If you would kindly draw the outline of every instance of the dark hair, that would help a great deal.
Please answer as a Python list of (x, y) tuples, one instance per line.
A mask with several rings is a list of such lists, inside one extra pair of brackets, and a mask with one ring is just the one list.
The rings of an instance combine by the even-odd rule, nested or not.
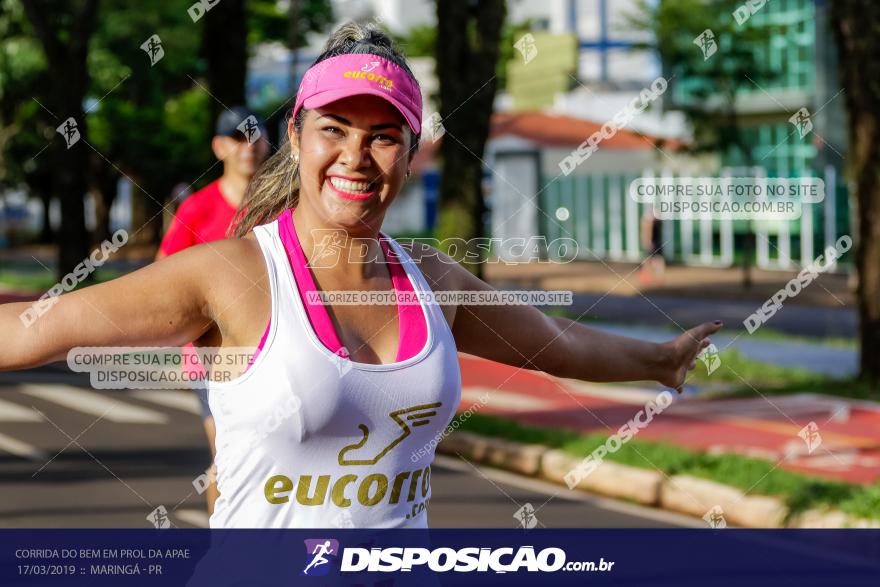
[[(262, 165), (249, 184), (232, 226), (232, 235), (238, 237), (244, 236), (256, 226), (273, 220), (286, 210), (297, 206), (300, 188), (299, 163), (290, 158), (290, 151), (285, 140), (280, 148)], [(348, 22), (335, 30), (326, 43), (321, 54), (317, 57), (310, 67), (332, 57), (345, 54), (372, 54), (388, 59), (402, 68), (418, 83), (403, 54), (387, 34), (374, 26)], [(295, 134), (301, 136), (306, 109), (302, 108), (297, 114), (293, 126)], [(411, 147), (408, 155), (410, 162), (418, 150), (420, 137), (407, 126), (411, 135)]]

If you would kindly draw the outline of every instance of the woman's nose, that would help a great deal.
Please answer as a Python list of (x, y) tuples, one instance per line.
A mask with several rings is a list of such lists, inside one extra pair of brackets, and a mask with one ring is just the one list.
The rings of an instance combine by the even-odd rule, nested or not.
[(354, 168), (359, 168), (370, 164), (369, 150), (363, 138), (356, 135), (352, 135), (346, 140), (342, 146), (342, 152), (340, 157), (344, 163)]

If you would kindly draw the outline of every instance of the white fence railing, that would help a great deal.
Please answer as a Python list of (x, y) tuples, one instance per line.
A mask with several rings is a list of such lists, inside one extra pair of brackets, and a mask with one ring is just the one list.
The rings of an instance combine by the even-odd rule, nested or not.
[[(821, 175), (825, 185), (825, 197), (819, 204), (803, 203), (801, 216), (795, 220), (757, 221), (681, 217), (676, 220), (661, 220), (661, 240), (664, 244), (663, 253), (668, 259), (695, 266), (730, 267), (745, 253), (736, 249), (736, 236), (754, 232), (756, 239), (753, 264), (764, 269), (797, 270), (815, 259), (822, 249), (833, 245), (840, 236), (849, 233), (846, 194), (840, 192), (835, 167), (827, 166)], [(558, 238), (571, 238), (578, 242), (578, 257), (585, 260), (640, 261), (645, 253), (641, 250), (640, 227), (644, 214), (652, 214), (652, 204), (638, 201), (629, 196), (629, 184), (636, 179), (675, 178), (674, 173), (662, 170), (645, 170), (641, 175), (629, 174), (604, 174), (558, 178), (542, 190), (537, 223), (540, 231), (549, 241)], [(764, 168), (724, 168), (718, 173), (718, 177), (766, 177)]]

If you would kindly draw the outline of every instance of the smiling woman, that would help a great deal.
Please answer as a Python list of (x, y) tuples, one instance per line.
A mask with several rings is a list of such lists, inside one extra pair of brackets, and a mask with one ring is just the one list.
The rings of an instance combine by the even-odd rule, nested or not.
[[(0, 305), (0, 328), (13, 342), (0, 350), (0, 370), (22, 369), (65, 358), (77, 347), (179, 346), (194, 340), (197, 347), (256, 348), (253, 360), (220, 378), (212, 368), (207, 386), (216, 426), (216, 465), (219, 496), (209, 522), (213, 528), (426, 527), (431, 494), (430, 469), (437, 443), (456, 414), (462, 391), (457, 351), (552, 375), (598, 382), (654, 380), (679, 390), (695, 358), (721, 323), (705, 323), (662, 345), (614, 335), (516, 303), (484, 303), (476, 298), (507, 299), (446, 255), (428, 246), (414, 246), (409, 251), (380, 231), (385, 214), (405, 182), (421, 133), (422, 100), (418, 82), (387, 36), (374, 29), (349, 23), (335, 32), (302, 81), (288, 126), (288, 142), (258, 171), (237, 213), (237, 238), (196, 245), (115, 280), (59, 296), (52, 309), (29, 324), (22, 317), (26, 304)], [(370, 294), (395, 291), (394, 303), (327, 304), (310, 294), (332, 292)], [(441, 306), (433, 294), (452, 301)]]
[[(337, 29), (304, 77), (288, 123), (288, 143), (266, 162), (248, 188), (235, 235), (244, 237), (254, 226), (276, 219), (283, 210), (297, 208), (302, 191), (311, 190), (351, 201), (370, 200), (372, 196), (378, 196), (371, 205), (374, 211), (383, 213), (409, 174), (408, 168), (419, 147), (422, 101), (420, 86), (404, 58), (387, 35), (377, 29), (350, 23)], [(340, 149), (345, 149), (343, 157), (359, 159), (353, 170), (339, 163), (333, 168), (330, 159)], [(370, 158), (374, 164), (370, 170), (358, 166), (361, 161)], [(347, 214), (363, 214), (362, 210), (345, 206)], [(339, 212), (339, 204), (328, 197), (330, 209)], [(356, 229), (360, 223), (357, 219), (349, 219), (349, 226)], [(330, 210), (325, 210), (324, 219), (330, 219)], [(307, 148), (300, 148), (304, 140)]]

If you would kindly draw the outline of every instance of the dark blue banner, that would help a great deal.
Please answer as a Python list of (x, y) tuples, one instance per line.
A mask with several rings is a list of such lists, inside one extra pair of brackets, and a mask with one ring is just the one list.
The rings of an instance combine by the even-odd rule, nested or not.
[(277, 586), (281, 585), (390, 587), (405, 586), (579, 585), (760, 586), (867, 585), (880, 583), (880, 530), (695, 530), (691, 529), (419, 530), (83, 530), (0, 530), (0, 585), (142, 586)]

